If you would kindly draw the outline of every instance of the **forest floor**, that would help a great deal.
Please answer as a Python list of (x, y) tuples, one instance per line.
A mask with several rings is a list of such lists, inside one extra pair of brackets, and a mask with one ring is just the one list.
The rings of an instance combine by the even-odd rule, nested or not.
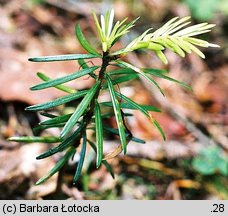
[[(15, 0), (0, 1), (0, 116), (0, 199), (151, 199), (228, 199), (228, 96), (228, 44), (227, 38), (228, 26), (227, 17), (218, 15), (210, 22), (218, 24), (209, 35), (207, 39), (220, 45), (221, 49), (211, 49), (203, 50), (206, 56), (205, 60), (193, 54), (183, 59), (167, 51), (169, 62), (168, 66), (164, 66), (152, 53), (135, 53), (128, 56), (126, 60), (140, 66), (167, 69), (171, 77), (185, 82), (191, 86), (194, 91), (189, 91), (168, 81), (157, 80), (166, 93), (165, 99), (143, 80), (137, 80), (124, 85), (120, 85), (121, 91), (139, 103), (154, 105), (162, 109), (162, 113), (153, 115), (163, 128), (167, 136), (167, 142), (163, 141), (157, 132), (145, 118), (137, 110), (133, 113), (135, 117), (127, 121), (134, 135), (146, 140), (146, 144), (142, 145), (130, 142), (127, 156), (119, 156), (110, 161), (115, 173), (115, 179), (102, 167), (97, 171), (94, 161), (95, 155), (88, 151), (88, 158), (83, 169), (83, 174), (76, 186), (71, 185), (75, 169), (75, 164), (69, 164), (63, 177), (62, 193), (54, 196), (56, 185), (57, 175), (42, 185), (36, 187), (34, 183), (51, 169), (61, 156), (60, 154), (48, 159), (37, 161), (36, 156), (50, 147), (40, 143), (28, 144), (8, 142), (7, 138), (14, 136), (30, 135), (37, 134), (33, 129), (43, 117), (39, 114), (23, 111), (26, 106), (51, 100), (63, 94), (53, 89), (46, 91), (29, 91), (30, 87), (39, 82), (36, 76), (36, 71), (43, 71), (51, 77), (58, 77), (79, 69), (79, 65), (75, 61), (56, 63), (33, 63), (26, 61), (30, 56), (52, 55), (84, 52), (76, 39), (74, 31), (76, 22), (80, 24), (86, 36), (98, 47), (95, 37), (96, 33), (91, 14), (92, 8), (99, 13), (108, 5), (92, 1), (61, 1), (49, 0), (43, 1)], [(141, 17), (132, 33), (132, 37), (141, 33), (149, 26), (156, 28), (174, 16), (187, 16), (190, 12), (186, 5), (177, 1), (168, 1), (153, 1), (143, 0), (138, 6), (127, 1), (115, 1), (113, 5), (118, 19), (127, 17), (131, 20), (139, 16)], [(83, 78), (70, 84), (73, 88), (82, 89), (87, 88), (92, 85), (92, 80)], [(119, 142), (113, 137), (107, 137), (104, 150), (107, 155)], [(59, 130), (49, 130), (43, 134), (57, 135)], [(73, 108), (69, 107), (59, 107), (58, 111)], [(122, 42), (124, 44), (128, 42), (126, 37)], [(95, 60), (89, 64), (100, 63)]]

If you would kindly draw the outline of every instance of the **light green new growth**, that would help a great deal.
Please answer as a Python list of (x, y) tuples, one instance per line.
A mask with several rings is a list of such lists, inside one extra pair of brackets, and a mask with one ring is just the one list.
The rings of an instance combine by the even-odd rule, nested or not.
[(195, 46), (206, 47), (220, 47), (216, 44), (208, 43), (207, 41), (195, 38), (194, 36), (209, 32), (215, 25), (213, 24), (203, 23), (187, 27), (191, 22), (189, 21), (190, 17), (186, 17), (179, 19), (179, 17), (175, 17), (168, 22), (160, 28), (152, 33), (148, 33), (151, 29), (146, 30), (144, 33), (135, 39), (125, 48), (116, 52), (115, 52), (110, 55), (122, 54), (126, 54), (129, 52), (140, 49), (146, 49), (154, 51), (156, 55), (160, 58), (163, 63), (167, 64), (168, 61), (164, 53), (165, 48), (169, 49), (177, 54), (182, 57), (185, 57), (185, 54), (194, 52), (201, 57), (205, 59), (205, 55)]
[(129, 30), (133, 27), (135, 23), (139, 18), (138, 18), (134, 20), (128, 24), (125, 24), (127, 20), (127, 18), (126, 18), (122, 21), (117, 21), (114, 26), (113, 24), (114, 18), (114, 10), (112, 9), (111, 11), (107, 11), (105, 15), (103, 16), (102, 14), (100, 17), (101, 22), (99, 24), (99, 22), (95, 13), (93, 13), (94, 18), (98, 33), (99, 38), (102, 44), (102, 49), (105, 53), (106, 52), (113, 46), (116, 41), (120, 39), (120, 37), (121, 37), (129, 32)]

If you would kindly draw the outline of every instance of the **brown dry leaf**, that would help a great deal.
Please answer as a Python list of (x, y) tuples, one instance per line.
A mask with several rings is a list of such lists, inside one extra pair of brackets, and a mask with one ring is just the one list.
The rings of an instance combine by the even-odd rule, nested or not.
[[(3, 200), (17, 195), (26, 196), (27, 190), (34, 190), (30, 188), (30, 184), (34, 184), (37, 180), (47, 173), (47, 170), (54, 166), (54, 162), (53, 158), (49, 158), (45, 160), (41, 161), (36, 161), (36, 156), (42, 153), (45, 149), (45, 145), (37, 143), (33, 144), (24, 145), (16, 149), (12, 150), (0, 150), (0, 176), (1, 192), (0, 196)], [(34, 193), (27, 192), (31, 195), (28, 196), (33, 199), (37, 198), (37, 193), (40, 193), (37, 188)], [(56, 183), (56, 175), (51, 180)], [(45, 188), (47, 192), (47, 187), (48, 183)], [(20, 187), (17, 186), (20, 185)]]
[[(0, 49), (1, 70), (0, 77), (0, 86), (1, 84), (0, 98), (6, 101), (15, 100), (21, 101), (25, 102), (29, 104), (41, 103), (63, 95), (65, 94), (53, 88), (48, 89), (48, 95), (47, 90), (37, 91), (31, 91), (28, 89), (32, 86), (41, 82), (39, 78), (36, 77), (36, 72), (39, 71), (43, 72), (52, 78), (56, 78), (62, 76), (67, 75), (67, 73), (75, 72), (79, 70), (79, 66), (73, 61), (66, 62), (44, 63), (33, 63), (27, 62), (28, 55), (22, 52), (16, 50), (6, 49)], [(50, 52), (42, 51), (42, 43), (36, 40), (32, 40), (30, 44), (32, 50), (36, 50), (36, 53), (30, 55), (49, 55), (61, 53), (61, 52), (54, 49), (51, 46), (45, 45), (46, 49)], [(79, 89), (88, 88), (94, 82), (92, 78), (84, 77), (73, 82), (69, 83), (69, 86)]]
[(199, 189), (200, 187), (200, 183), (198, 183), (198, 182), (187, 179), (183, 180), (183, 179), (179, 180), (175, 180), (174, 182), (178, 188), (190, 188)]
[[(39, 6), (31, 9), (35, 11), (22, 10), (19, 3), (16, 8), (14, 6), (11, 12), (11, 7), (0, 10), (2, 17), (1, 19), (6, 20), (8, 24), (3, 25), (0, 21), (0, 82), (1, 88), (0, 95), (0, 99), (7, 101), (21, 101), (30, 104), (34, 104), (48, 101), (63, 95), (63, 93), (53, 88), (48, 89), (48, 95), (46, 90), (33, 92), (29, 90), (30, 87), (42, 81), (35, 75), (38, 71), (43, 72), (52, 78), (60, 77), (79, 70), (80, 68), (76, 61), (44, 63), (34, 63), (26, 61), (30, 57), (48, 55), (55, 55), (71, 53), (81, 53), (82, 51), (80, 46), (74, 35), (74, 23), (69, 22), (67, 26), (63, 25), (62, 17), (56, 17), (52, 12)], [(73, 82), (66, 83), (73, 88), (82, 89), (90, 87), (94, 81), (92, 78), (84, 77)], [(48, 24), (44, 21), (55, 19), (54, 18), (58, 20), (53, 23), (49, 23), (50, 26), (58, 30), (57, 32), (59, 37), (54, 36), (48, 32), (42, 24)], [(31, 12), (38, 21), (38, 24), (30, 15)], [(88, 64), (98, 64), (97, 59)], [(15, 13), (15, 9), (17, 13), (9, 19), (11, 13)], [(33, 35), (38, 33), (42, 33), (37, 37)], [(68, 36), (69, 32), (70, 27), (70, 36)], [(9, 10), (9, 14), (6, 11)]]
[(180, 193), (180, 188), (191, 188), (198, 189), (200, 188), (200, 184), (198, 182), (187, 179), (186, 180), (180, 179), (182, 180), (175, 180), (170, 183), (167, 189), (166, 194), (166, 198), (169, 199), (179, 200), (182, 199), (181, 192)]
[(165, 194), (166, 199), (181, 200), (182, 198), (181, 193), (179, 189), (176, 185), (175, 182), (171, 182), (168, 187), (166, 191), (166, 196)]
[[(39, 93), (30, 91), (29, 88), (36, 83), (38, 83), (38, 79), (36, 78), (36, 74), (37, 68), (35, 69), (34, 65), (30, 65), (26, 62), (28, 57), (23, 53), (13, 50), (1, 50), (0, 54), (1, 64), (0, 83), (1, 87), (0, 98), (5, 101), (21, 101), (30, 104), (38, 103), (50, 100), (59, 95), (59, 92), (51, 90), (49, 91), (49, 95), (41, 91)], [(10, 56), (10, 60), (8, 57), (6, 56)]]
[(108, 160), (112, 159), (117, 156), (122, 152), (122, 146), (120, 143), (116, 148), (105, 156), (103, 160)]

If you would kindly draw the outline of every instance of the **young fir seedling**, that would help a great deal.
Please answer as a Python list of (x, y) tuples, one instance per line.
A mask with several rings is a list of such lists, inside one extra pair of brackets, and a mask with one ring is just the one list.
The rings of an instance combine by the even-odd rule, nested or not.
[[(80, 144), (81, 146), (80, 156), (73, 181), (74, 183), (79, 179), (85, 158), (87, 145), (90, 145), (92, 149), (96, 152), (96, 162), (98, 168), (103, 163), (112, 176), (114, 176), (111, 167), (106, 160), (116, 156), (122, 152), (126, 155), (128, 142), (132, 140), (139, 143), (144, 143), (144, 141), (133, 136), (127, 126), (125, 117), (130, 115), (124, 111), (130, 109), (140, 110), (151, 122), (158, 130), (165, 141), (165, 135), (159, 123), (151, 116), (150, 112), (161, 112), (157, 107), (137, 103), (121, 93), (117, 87), (119, 83), (135, 79), (142, 76), (158, 89), (164, 96), (164, 93), (153, 77), (158, 77), (175, 82), (187, 88), (191, 88), (184, 83), (169, 77), (161, 70), (150, 68), (140, 68), (122, 60), (122, 57), (133, 51), (141, 49), (152, 51), (159, 57), (164, 64), (169, 63), (163, 51), (167, 48), (183, 58), (186, 53), (193, 52), (203, 58), (206, 56), (196, 47), (218, 47), (218, 46), (196, 38), (196, 36), (210, 31), (215, 25), (206, 23), (199, 24), (188, 27), (189, 23), (190, 17), (179, 18), (175, 17), (157, 30), (151, 33), (151, 29), (147, 30), (125, 47), (117, 51), (113, 52), (111, 48), (123, 36), (128, 33), (135, 24), (138, 18), (127, 24), (127, 18), (122, 21), (118, 21), (114, 24), (114, 11), (110, 10), (105, 15), (101, 15), (99, 23), (97, 16), (93, 14), (97, 32), (102, 48), (102, 52), (100, 52), (91, 45), (82, 32), (78, 23), (75, 30), (77, 38), (81, 45), (89, 54), (75, 54), (38, 57), (30, 58), (29, 61), (36, 62), (45, 62), (77, 60), (82, 69), (71, 74), (57, 79), (52, 79), (42, 73), (37, 73), (38, 77), (44, 81), (40, 84), (33, 86), (30, 90), (39, 90), (54, 87), (59, 90), (66, 92), (66, 95), (49, 102), (44, 103), (27, 107), (26, 110), (31, 111), (42, 111), (42, 115), (46, 116), (48, 119), (40, 123), (38, 128), (43, 130), (55, 127), (62, 128), (59, 137), (47, 137), (43, 136), (39, 137), (13, 137), (8, 140), (29, 143), (35, 142), (52, 143), (57, 143), (55, 147), (51, 148), (37, 157), (37, 159), (42, 159), (53, 155), (59, 152), (65, 151), (65, 154), (50, 171), (47, 175), (38, 180), (36, 184), (40, 184), (44, 182), (61, 169), (76, 152)], [(103, 152), (103, 133), (104, 131), (118, 135), (121, 143), (114, 151), (104, 157)], [(90, 75), (95, 81), (92, 87), (86, 90), (80, 90), (72, 89), (64, 84), (68, 82), (84, 76)], [(70, 114), (56, 116), (47, 111), (57, 106), (62, 105), (75, 100), (80, 101), (74, 112)], [(103, 119), (115, 116), (117, 128), (111, 128), (104, 124)], [(84, 60), (92, 59), (93, 58), (99, 58), (103, 61), (101, 65), (88, 66)], [(99, 94), (103, 91), (108, 91), (110, 95), (110, 101), (104, 102), (99, 102)], [(87, 129), (93, 129), (96, 139), (93, 141), (87, 138)], [(111, 107), (111, 113), (101, 113), (101, 107)], [(109, 70), (109, 65), (115, 66), (115, 69)]]

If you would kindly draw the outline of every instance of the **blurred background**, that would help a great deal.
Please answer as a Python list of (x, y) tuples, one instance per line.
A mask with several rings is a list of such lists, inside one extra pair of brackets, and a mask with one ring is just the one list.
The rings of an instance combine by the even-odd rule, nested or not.
[[(196, 5), (195, 0), (128, 0), (124, 1), (116, 0), (91, 1), (67, 0), (62, 1), (52, 0), (0, 0), (0, 157), (0, 199), (77, 199), (228, 199), (228, 93), (228, 0), (198, 0)], [(170, 52), (166, 53), (170, 63), (165, 67), (153, 53), (138, 52), (129, 55), (126, 60), (140, 67), (160, 68), (169, 70), (169, 76), (183, 81), (192, 86), (193, 93), (168, 81), (157, 80), (167, 95), (164, 99), (157, 90), (141, 80), (137, 80), (120, 86), (121, 92), (139, 103), (154, 105), (161, 108), (163, 112), (152, 114), (159, 121), (167, 136), (167, 142), (163, 141), (158, 133), (143, 115), (135, 110), (135, 118), (129, 118), (129, 124), (133, 134), (138, 137), (146, 140), (146, 144), (142, 145), (131, 142), (128, 146), (128, 156), (118, 156), (110, 162), (116, 174), (114, 181), (104, 167), (97, 170), (94, 163), (95, 156), (91, 151), (87, 152), (86, 161), (80, 181), (73, 187), (72, 180), (75, 170), (76, 164), (69, 164), (64, 179), (61, 196), (51, 196), (56, 188), (56, 175), (44, 184), (40, 186), (34, 186), (35, 182), (49, 170), (60, 158), (61, 154), (39, 161), (34, 158), (51, 146), (38, 143), (32, 144), (14, 143), (6, 142), (9, 136), (38, 135), (42, 132), (32, 130), (43, 117), (36, 113), (23, 111), (26, 106), (51, 100), (63, 94), (55, 89), (33, 92), (28, 89), (40, 81), (36, 76), (36, 72), (41, 71), (54, 78), (80, 69), (76, 61), (49, 63), (33, 63), (26, 61), (30, 56), (51, 55), (74, 53), (84, 53), (75, 37), (74, 30), (76, 22), (80, 23), (85, 34), (95, 47), (99, 47), (91, 13), (94, 9), (97, 14), (103, 13), (112, 7), (115, 9), (116, 19), (120, 20), (126, 17), (132, 20), (139, 16), (142, 17), (128, 36), (123, 38), (116, 48), (126, 45), (134, 38), (148, 28), (152, 27), (156, 29), (174, 16), (192, 16), (193, 23), (208, 22), (218, 25), (210, 33), (200, 37), (214, 43), (219, 44), (221, 48), (210, 48), (203, 51), (207, 58), (203, 60), (195, 54), (188, 55), (183, 59)], [(92, 84), (92, 79), (82, 79), (68, 84), (78, 89), (88, 88)], [(109, 153), (118, 143), (117, 137), (106, 137), (104, 153)], [(59, 135), (59, 130), (50, 130), (41, 133), (47, 135)], [(58, 107), (59, 110), (69, 111), (72, 107)], [(95, 60), (89, 64), (100, 64)]]

